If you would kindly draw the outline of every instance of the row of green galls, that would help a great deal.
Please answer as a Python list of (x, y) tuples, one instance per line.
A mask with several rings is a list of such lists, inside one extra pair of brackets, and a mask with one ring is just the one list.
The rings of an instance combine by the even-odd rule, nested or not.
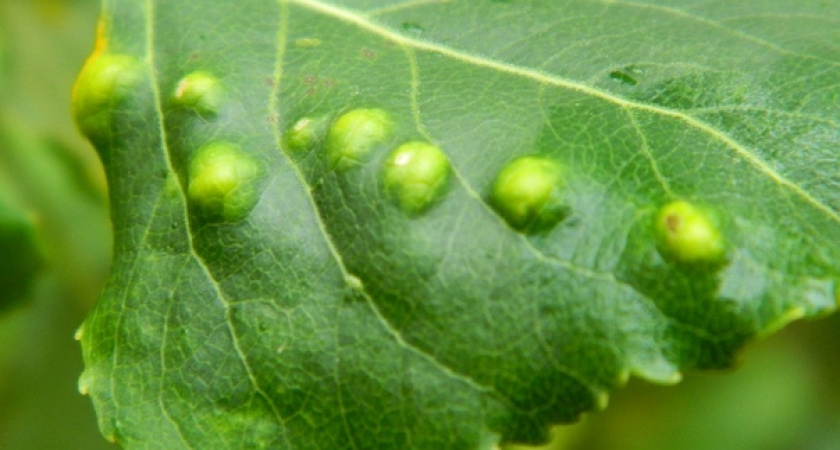
[[(519, 232), (532, 233), (550, 230), (570, 215), (571, 205), (567, 195), (565, 170), (557, 161), (541, 156), (525, 156), (513, 160), (501, 169), (489, 189), (488, 202), (510, 227)], [(259, 181), (263, 176), (263, 166), (250, 155), (234, 144), (226, 142), (211, 142), (201, 147), (192, 155), (188, 175), (188, 198), (192, 208), (211, 220), (234, 222), (246, 218), (259, 199)], [(337, 171), (347, 171), (369, 159), (368, 155), (391, 138), (393, 123), (389, 114), (381, 109), (352, 109), (332, 120), (307, 118), (299, 119), (284, 135), (283, 144), (289, 152), (301, 152), (321, 148), (330, 168)], [(383, 166), (383, 182), (389, 198), (411, 218), (431, 208), (445, 196), (453, 173), (449, 159), (439, 147), (424, 141), (408, 141), (391, 150)], [(136, 59), (127, 55), (99, 55), (85, 66), (74, 92), (74, 111), (79, 128), (94, 142), (111, 133), (111, 113), (142, 79), (143, 67)], [(718, 264), (726, 259), (726, 243), (713, 214), (698, 205), (679, 200), (662, 206), (654, 218), (653, 229), (660, 252), (669, 261), (688, 264)], [(207, 72), (195, 72), (182, 78), (169, 98), (177, 106), (192, 110), (205, 117), (215, 116), (223, 104), (224, 92), (220, 82)]]
[[(549, 158), (538, 156), (524, 156), (509, 162), (495, 177), (489, 193), (489, 203), (512, 229), (528, 233), (551, 229), (570, 214), (570, 204), (565, 187), (564, 170), (559, 163)], [(365, 155), (390, 137), (391, 119), (386, 111), (379, 109), (355, 109), (340, 115), (327, 129), (325, 139), (319, 119), (302, 118), (285, 135), (284, 142), (290, 151), (308, 151), (316, 148), (319, 142), (324, 142), (324, 150), (330, 166), (337, 170), (347, 170), (367, 159)], [(449, 160), (441, 149), (427, 142), (411, 141), (399, 146), (390, 153), (384, 165), (384, 183), (389, 195), (403, 211), (411, 215), (423, 212), (444, 196), (452, 170)], [(726, 244), (713, 214), (701, 207), (685, 201), (673, 201), (660, 208), (654, 222), (654, 231), (658, 240), (658, 247), (665, 258), (675, 262), (691, 264), (717, 264), (725, 260)]]
[[(568, 210), (564, 197), (562, 173), (559, 164), (546, 158), (530, 156), (517, 159), (506, 166), (497, 176), (490, 194), (490, 204), (517, 231), (534, 231), (554, 226), (566, 216)], [(330, 168), (339, 171), (346, 171), (366, 161), (368, 154), (391, 137), (392, 121), (388, 113), (380, 109), (353, 109), (339, 116), (325, 130), (320, 119), (302, 118), (284, 135), (284, 145), (292, 152), (313, 151), (321, 142)], [(398, 146), (390, 152), (383, 166), (383, 182), (390, 198), (408, 215), (417, 215), (431, 207), (445, 195), (452, 173), (450, 161), (439, 147), (424, 141), (409, 141)]]
[[(390, 115), (382, 109), (355, 109), (338, 116), (325, 131), (321, 119), (302, 118), (285, 135), (283, 141), (289, 151), (298, 153), (315, 149), (321, 142), (330, 168), (341, 172), (349, 170), (367, 160), (370, 152), (391, 138), (393, 124)], [(444, 196), (452, 171), (448, 158), (438, 147), (424, 141), (408, 141), (393, 149), (384, 163), (383, 174), (384, 185), (391, 199), (407, 214), (414, 215), (424, 212)]]

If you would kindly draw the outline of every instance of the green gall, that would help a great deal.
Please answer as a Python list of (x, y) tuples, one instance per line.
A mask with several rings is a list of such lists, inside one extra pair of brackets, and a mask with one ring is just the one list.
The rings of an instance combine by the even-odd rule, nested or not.
[(378, 145), (384, 142), (390, 137), (393, 126), (388, 113), (380, 109), (354, 109), (342, 115), (334, 121), (327, 134), (326, 143), (327, 158), (331, 167), (341, 170), (345, 170), (363, 162), (366, 156)]
[(182, 78), (177, 84), (172, 97), (175, 104), (181, 107), (186, 108), (193, 109), (200, 114), (205, 115), (217, 115), (223, 103), (224, 92), (218, 79), (208, 73), (200, 71), (196, 71)]
[(655, 229), (660, 253), (667, 259), (676, 262), (691, 264), (715, 264), (724, 261), (726, 254), (726, 244), (712, 215), (707, 211), (689, 202), (680, 200), (669, 203), (662, 207), (657, 214), (655, 220)]
[(112, 112), (124, 102), (141, 81), (143, 76), (143, 68), (139, 60), (131, 56), (120, 54), (99, 54), (88, 60), (81, 72), (74, 87), (72, 99), (74, 117), (79, 130), (90, 139), (100, 138), (110, 135), (111, 129)]
[(450, 162), (444, 153), (437, 147), (428, 143), (413, 141), (401, 145), (390, 154), (385, 164), (384, 180), (386, 189), (403, 211), (411, 214), (420, 213), (441, 197), (450, 175)]
[(245, 218), (258, 201), (259, 195), (259, 180), (263, 174), (261, 166), (252, 158), (237, 147), (229, 143), (215, 142), (201, 147), (193, 157), (190, 164), (188, 194), (191, 206), (200, 214), (208, 220), (233, 222)]
[(549, 229), (568, 216), (569, 208), (565, 198), (565, 187), (562, 168), (558, 163), (546, 158), (529, 156), (517, 159), (507, 165), (497, 176), (492, 187), (490, 202), (493, 207), (506, 221), (515, 230), (535, 232)]
[(327, 124), (327, 119), (323, 118), (314, 118), (304, 117), (299, 120), (289, 129), (283, 134), (283, 141), (285, 148), (295, 153), (303, 153), (314, 149), (323, 140)]

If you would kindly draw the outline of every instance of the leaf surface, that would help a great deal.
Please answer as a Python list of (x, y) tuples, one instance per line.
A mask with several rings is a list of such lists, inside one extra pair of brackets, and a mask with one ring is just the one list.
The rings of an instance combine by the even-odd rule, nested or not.
[[(490, 448), (502, 442), (542, 442), (549, 424), (574, 420), (583, 411), (606, 406), (608, 392), (634, 375), (662, 383), (678, 382), (683, 369), (729, 367), (740, 346), (797, 318), (823, 315), (836, 309), (840, 236), (840, 198), (837, 30), (840, 10), (822, 1), (722, 2), (470, 1), (164, 1), (106, 2), (97, 50), (76, 84), (76, 120), (100, 152), (108, 175), (115, 235), (114, 267), (104, 295), (80, 331), (87, 365), (79, 386), (92, 395), (105, 436), (130, 448)], [(522, 156), (551, 162), (544, 178), (558, 184), (547, 193), (560, 207), (550, 220), (514, 221), (495, 193), (498, 175)], [(391, 151), (410, 140), (430, 143), (446, 155), (452, 175), (434, 177), (434, 190), (422, 181), (397, 200), (386, 172)], [(720, 251), (665, 251), (655, 225), (660, 208), (677, 200), (693, 206), (721, 239)], [(699, 264), (680, 255), (714, 255), (726, 252), (719, 262)], [(346, 125), (345, 113), (359, 110), (368, 125)]]

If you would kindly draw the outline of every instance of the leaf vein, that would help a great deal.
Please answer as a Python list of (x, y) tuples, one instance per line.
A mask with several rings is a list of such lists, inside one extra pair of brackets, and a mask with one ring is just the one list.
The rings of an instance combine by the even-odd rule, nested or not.
[(723, 132), (683, 112), (659, 106), (632, 101), (591, 86), (555, 75), (493, 59), (485, 56), (472, 54), (436, 43), (405, 36), (368, 19), (357, 12), (338, 7), (318, 0), (286, 0), (354, 25), (399, 44), (422, 50), (441, 54), (462, 62), (499, 71), (505, 73), (564, 88), (607, 101), (621, 107), (643, 111), (677, 120), (712, 137), (723, 144), (760, 173), (792, 192), (836, 222), (840, 223), (840, 214), (777, 172), (747, 148)]
[(230, 303), (222, 289), (215, 279), (210, 269), (196, 250), (190, 231), (190, 219), (186, 207), (187, 203), (186, 199), (185, 186), (175, 170), (171, 158), (171, 153), (167, 141), (167, 134), (163, 116), (162, 98), (155, 63), (154, 40), (154, 0), (145, 0), (146, 18), (146, 43), (147, 63), (149, 67), (155, 107), (161, 141), (161, 149), (164, 154), (168, 172), (176, 179), (179, 187), (178, 191), (183, 207), (184, 219), (188, 230), (186, 234), (189, 252), (189, 256), (193, 259), (211, 284), (217, 297), (223, 304), (225, 311), (225, 322), (231, 337), (234, 349), (244, 368), (255, 391), (259, 396), (263, 397), (272, 409), (279, 425), (285, 428), (284, 422), (274, 401), (263, 389), (259, 384), (242, 349), (230, 316), (231, 312)]
[[(766, 40), (741, 31), (725, 27), (721, 22), (716, 21), (689, 13), (678, 9), (665, 6), (619, 0), (617, 1), (607, 0), (609, 1), (601, 0), (610, 5), (622, 5), (634, 8), (654, 10), (675, 16), (695, 21), (727, 32), (737, 37), (742, 38), (780, 53), (821, 61), (836, 66), (840, 65), (837, 61), (830, 60), (809, 54), (798, 53), (785, 48)], [(725, 19), (722, 21), (727, 21), (731, 19)]]
[[(463, 381), (478, 391), (490, 393), (506, 404), (505, 397), (492, 387), (483, 385), (467, 375), (455, 371), (438, 360), (434, 356), (406, 341), (398, 330), (384, 317), (370, 294), (362, 288), (359, 292), (365, 299), (369, 307), (387, 332), (391, 334), (400, 345), (433, 365), (449, 377)], [(304, 189), (321, 233), (338, 267), (346, 279), (359, 278), (348, 270), (332, 236), (327, 229), (310, 187), (300, 168), (287, 153), (282, 143), (282, 132), (279, 128), (279, 124), (273, 124), (276, 146), (295, 174)], [(282, 60), (285, 49), (285, 36), (277, 37), (283, 46), (278, 48), (278, 56), (275, 68), (273, 87), (270, 102), (270, 111), (275, 111), (277, 107), (277, 101), (282, 79)], [(278, 0), (284, 9), (289, 0)], [(283, 14), (284, 18), (289, 14)]]
[[(513, 228), (497, 214), (466, 178), (455, 163), (451, 161), (451, 167), (454, 177), (463, 188), (469, 197), (482, 206), (489, 215), (495, 218), (500, 225), (506, 228), (517, 237), (524, 246), (530, 252), (538, 259), (548, 264), (555, 265), (589, 278), (607, 282), (628, 289), (653, 304), (654, 302), (630, 284), (615, 277), (614, 274), (585, 267), (571, 261), (547, 255), (535, 246), (532, 241)], [(699, 327), (695, 327), (664, 314), (657, 308), (662, 313), (665, 320), (674, 326), (695, 335), (699, 338), (713, 342), (720, 340)], [(424, 127), (420, 118), (419, 106), (417, 102), (419, 82), (412, 82), (412, 110), (421, 132), (430, 142), (438, 142)], [(667, 192), (672, 195), (665, 179), (660, 174), (654, 158), (648, 153), (648, 160), (653, 166)], [(413, 77), (419, 77), (419, 72), (415, 59), (410, 59), (412, 66), (411, 72)], [(629, 109), (623, 108), (631, 118), (633, 112)], [(567, 370), (567, 374), (576, 379), (574, 373)]]

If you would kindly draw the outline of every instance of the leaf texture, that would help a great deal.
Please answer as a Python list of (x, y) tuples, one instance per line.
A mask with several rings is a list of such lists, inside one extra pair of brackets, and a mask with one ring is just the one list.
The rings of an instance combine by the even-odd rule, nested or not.
[[(840, 136), (838, 29), (840, 9), (825, 1), (491, 1), (149, 0), (134, 2), (106, 1), (95, 51), (75, 91), (76, 121), (98, 149), (108, 174), (115, 239), (114, 267), (102, 298), (80, 331), (86, 366), (79, 388), (93, 398), (105, 436), (130, 448), (449, 449), (490, 448), (505, 442), (541, 443), (550, 424), (575, 420), (581, 412), (606, 406), (609, 391), (633, 376), (674, 384), (684, 369), (729, 367), (739, 346), (799, 318), (823, 315), (836, 309), (840, 251), (840, 175), (837, 146)], [(563, 180), (550, 194), (562, 199), (563, 211), (539, 230), (515, 225), (494, 202), (494, 179), (522, 156), (552, 161)], [(654, 226), (658, 210), (674, 200), (700, 206), (725, 241), (726, 255), (720, 264), (697, 264), (669, 258)], [(390, 192), (384, 173), (390, 151), (409, 140), (430, 143), (446, 155), (452, 175), (406, 211)], [(383, 111), (379, 131), (366, 131), (365, 151), (336, 161), (330, 135), (345, 132), (338, 118), (355, 110)], [(228, 180), (196, 189), (199, 172)], [(193, 162), (201, 153), (223, 155), (209, 162)], [(221, 142), (226, 150), (201, 150)]]

